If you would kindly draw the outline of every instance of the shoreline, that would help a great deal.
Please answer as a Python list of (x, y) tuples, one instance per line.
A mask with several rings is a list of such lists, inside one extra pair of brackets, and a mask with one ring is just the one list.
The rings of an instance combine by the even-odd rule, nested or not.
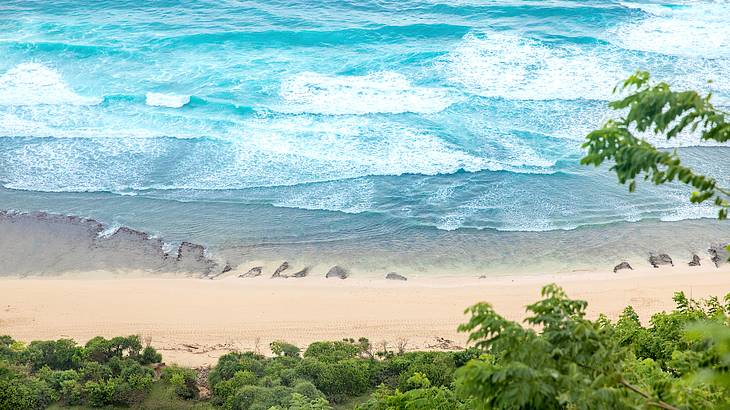
[[(722, 297), (730, 291), (730, 265), (712, 266), (706, 258), (699, 267), (679, 266), (630, 270), (499, 276), (484, 278), (414, 278), (405, 282), (380, 279), (351, 278), (344, 280), (310, 277), (302, 279), (280, 280), (261, 277), (250, 279), (227, 278), (208, 281), (179, 278), (139, 277), (90, 279), (87, 275), (65, 275), (53, 278), (1, 278), (0, 283), (4, 295), (0, 313), (0, 329), (14, 338), (25, 341), (66, 337), (83, 343), (92, 337), (137, 334), (150, 339), (153, 346), (162, 352), (165, 362), (191, 366), (212, 365), (219, 356), (233, 350), (256, 350), (267, 353), (269, 341), (282, 339), (302, 347), (316, 340), (367, 337), (374, 343), (385, 341), (392, 347), (407, 340), (407, 349), (440, 349), (465, 346), (466, 336), (457, 332), (456, 327), (467, 320), (463, 313), (468, 306), (481, 301), (491, 302), (499, 313), (512, 320), (524, 319), (524, 306), (539, 299), (541, 286), (554, 282), (563, 287), (571, 298), (588, 300), (588, 317), (595, 318), (600, 312), (615, 320), (626, 305), (633, 305), (644, 324), (653, 313), (673, 308), (673, 292), (684, 291), (689, 298)], [(145, 272), (128, 272), (144, 276)]]
[(155, 277), (172, 275), (214, 279), (223, 276), (244, 274), (253, 268), (261, 267), (263, 276), (271, 276), (284, 262), (290, 267), (283, 275), (291, 275), (306, 270), (307, 276), (323, 276), (335, 265), (352, 272), (352, 277), (381, 278), (391, 271), (409, 278), (462, 277), (528, 275), (537, 272), (561, 272), (607, 270), (625, 261), (637, 268), (647, 267), (649, 255), (669, 254), (676, 264), (688, 263), (695, 256), (710, 258), (710, 248), (719, 248), (730, 235), (730, 225), (727, 221), (707, 220), (688, 220), (676, 222), (645, 221), (564, 231), (529, 232), (475, 231), (403, 231), (393, 234), (369, 236), (369, 232), (330, 232), (326, 238), (308, 237), (271, 240), (264, 238), (247, 244), (232, 242), (223, 248), (210, 246), (194, 233), (172, 239), (132, 227), (122, 226), (88, 218), (42, 212), (22, 213), (0, 210), (0, 276), (36, 276), (47, 277), (79, 272), (127, 275), (131, 272), (142, 272)]

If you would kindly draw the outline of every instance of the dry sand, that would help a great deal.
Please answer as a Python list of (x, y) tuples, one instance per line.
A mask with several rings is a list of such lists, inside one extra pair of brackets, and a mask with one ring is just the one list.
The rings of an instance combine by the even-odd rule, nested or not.
[(686, 266), (613, 272), (577, 272), (556, 275), (508, 276), (481, 279), (471, 278), (415, 278), (405, 282), (351, 278), (346, 280), (316, 278), (294, 279), (249, 279), (227, 278), (216, 280), (140, 278), (92, 279), (67, 276), (56, 279), (0, 278), (0, 332), (25, 341), (66, 337), (83, 342), (96, 335), (108, 336), (139, 334), (162, 352), (166, 361), (195, 366), (215, 363), (216, 358), (229, 351), (251, 349), (266, 353), (269, 341), (282, 339), (303, 347), (315, 340), (367, 337), (377, 345), (386, 340), (393, 349), (399, 341), (407, 341), (407, 349), (444, 347), (437, 338), (446, 338), (458, 346), (464, 346), (465, 336), (456, 332), (457, 325), (465, 321), (464, 309), (475, 302), (488, 301), (507, 317), (516, 320), (524, 318), (524, 306), (539, 299), (540, 286), (554, 281), (564, 287), (571, 297), (588, 300), (591, 318), (602, 312), (615, 319), (629, 303), (645, 321), (655, 312), (672, 309), (672, 293), (682, 290), (693, 297), (722, 296), (730, 291), (730, 266), (718, 268), (705, 266), (692, 268)]

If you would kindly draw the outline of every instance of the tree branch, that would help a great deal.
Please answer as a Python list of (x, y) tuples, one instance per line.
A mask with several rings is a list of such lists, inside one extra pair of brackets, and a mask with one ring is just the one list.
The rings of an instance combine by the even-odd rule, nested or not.
[(652, 397), (648, 394), (642, 391), (638, 388), (632, 385), (622, 378), (619, 383), (630, 390), (640, 395), (648, 400), (647, 404), (667, 410), (680, 410), (680, 409), (662, 401), (658, 399), (656, 402), (652, 401)]

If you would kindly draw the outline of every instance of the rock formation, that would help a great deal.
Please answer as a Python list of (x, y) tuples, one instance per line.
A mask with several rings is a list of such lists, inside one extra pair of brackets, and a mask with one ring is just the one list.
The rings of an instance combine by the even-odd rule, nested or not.
[(329, 270), (326, 275), (326, 278), (333, 278), (346, 279), (349, 275), (349, 271), (342, 267), (336, 265)]
[(693, 254), (692, 259), (688, 264), (690, 266), (699, 266), (701, 265), (699, 256), (697, 254)]
[(275, 271), (271, 277), (272, 278), (285, 277), (285, 276), (281, 274), (290, 267), (289, 263), (285, 260)]
[(624, 261), (620, 263), (613, 268), (613, 272), (615, 273), (619, 270), (624, 269), (628, 269), (633, 270), (632, 266), (628, 263), (628, 262)]
[(407, 279), (406, 277), (395, 272), (391, 272), (387, 274), (385, 278), (391, 280), (407, 281)]
[(649, 258), (649, 262), (654, 268), (658, 268), (660, 264), (661, 265), (669, 265), (674, 266), (672, 260), (670, 256), (666, 254), (661, 254), (657, 255), (651, 254)]
[(250, 269), (245, 273), (238, 275), (239, 278), (250, 278), (260, 276), (262, 273), (263, 267), (261, 266), (255, 266)]

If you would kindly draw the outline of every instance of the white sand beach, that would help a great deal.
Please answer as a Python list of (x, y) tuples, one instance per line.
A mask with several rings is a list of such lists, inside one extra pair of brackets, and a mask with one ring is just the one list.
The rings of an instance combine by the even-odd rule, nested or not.
[[(653, 313), (673, 308), (673, 292), (682, 291), (693, 298), (730, 293), (730, 264), (716, 268), (703, 258), (701, 267), (679, 266), (605, 272), (581, 272), (477, 278), (413, 278), (406, 282), (372, 279), (350, 278), (345, 280), (314, 277), (299, 279), (240, 278), (232, 277), (214, 280), (142, 277), (142, 271), (111, 279), (109, 273), (99, 272), (81, 276), (67, 275), (56, 278), (1, 278), (0, 332), (21, 340), (72, 338), (82, 343), (97, 335), (109, 336), (139, 334), (162, 352), (167, 361), (192, 366), (214, 364), (217, 357), (231, 350), (257, 350), (267, 353), (269, 341), (280, 339), (304, 346), (315, 340), (368, 337), (375, 345), (385, 341), (393, 348), (406, 341), (406, 349), (446, 348), (443, 339), (451, 341), (453, 346), (463, 346), (467, 336), (456, 331), (457, 326), (465, 321), (464, 308), (479, 301), (488, 301), (507, 317), (516, 320), (523, 319), (526, 305), (538, 299), (541, 286), (553, 282), (563, 286), (571, 297), (588, 300), (591, 318), (602, 312), (614, 320), (626, 305), (632, 305), (645, 322)], [(106, 279), (88, 279), (95, 276)]]

